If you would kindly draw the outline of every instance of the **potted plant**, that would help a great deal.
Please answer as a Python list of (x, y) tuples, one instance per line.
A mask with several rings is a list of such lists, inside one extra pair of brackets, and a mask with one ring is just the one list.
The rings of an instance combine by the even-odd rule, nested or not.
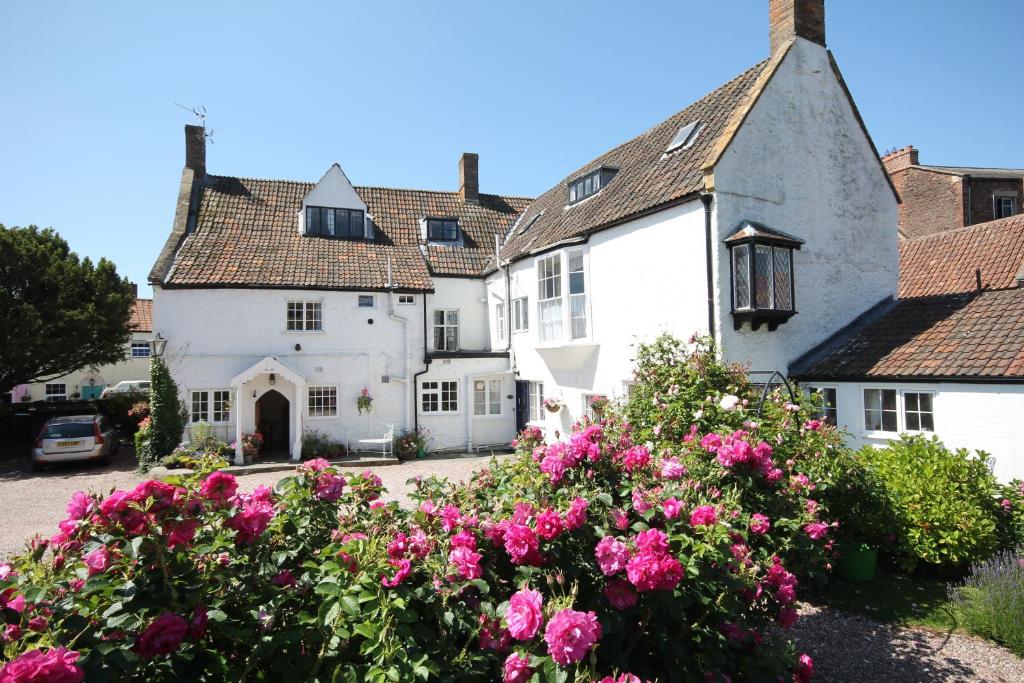
[(32, 401), (32, 397), (30, 393), (26, 393), (21, 396), (20, 401), (24, 403), (30, 402)]
[(590, 409), (595, 417), (601, 418), (610, 405), (610, 401), (607, 396), (601, 395), (596, 395), (591, 398), (589, 404)]
[(394, 452), (397, 458), (401, 460), (407, 460), (415, 457), (421, 459), (426, 455), (427, 445), (428, 440), (426, 430), (421, 429), (417, 431), (411, 430), (407, 431), (394, 439)]
[(368, 414), (372, 409), (372, 405), (373, 399), (370, 395), (367, 387), (364, 387), (361, 392), (359, 397), (357, 399), (357, 405), (358, 413), (362, 414), (365, 410)]
[(242, 438), (242, 444), (243, 456), (245, 464), (250, 464), (256, 460), (259, 454), (262, 449), (264, 440), (262, 434), (257, 431), (252, 433), (243, 433)]
[(552, 413), (556, 413), (560, 411), (562, 407), (562, 403), (560, 399), (554, 398), (548, 398), (543, 401), (543, 406), (547, 411)]
[(820, 497), (830, 510), (844, 510), (844, 518), (836, 533), (836, 548), (839, 556), (836, 563), (836, 572), (840, 578), (850, 581), (865, 582), (873, 580), (876, 574), (879, 546), (893, 527), (889, 504), (883, 487), (874, 473), (859, 458), (858, 454), (853, 454), (851, 462), (839, 472), (839, 476), (821, 491)]

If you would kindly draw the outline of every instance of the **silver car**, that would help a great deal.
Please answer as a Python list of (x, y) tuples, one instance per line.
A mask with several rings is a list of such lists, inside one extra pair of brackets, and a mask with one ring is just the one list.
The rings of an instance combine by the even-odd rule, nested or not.
[(32, 469), (39, 472), (49, 463), (89, 460), (109, 465), (110, 456), (118, 451), (119, 441), (119, 433), (104, 415), (77, 415), (51, 418), (44, 426), (35, 442), (32, 454)]

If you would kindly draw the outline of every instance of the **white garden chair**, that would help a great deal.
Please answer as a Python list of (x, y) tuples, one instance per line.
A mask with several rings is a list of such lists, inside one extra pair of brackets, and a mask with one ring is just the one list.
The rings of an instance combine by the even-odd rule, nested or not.
[(361, 447), (365, 445), (370, 450), (376, 452), (379, 448), (383, 457), (393, 457), (394, 425), (384, 423), (385, 431), (383, 436), (379, 438), (360, 439), (357, 442)]

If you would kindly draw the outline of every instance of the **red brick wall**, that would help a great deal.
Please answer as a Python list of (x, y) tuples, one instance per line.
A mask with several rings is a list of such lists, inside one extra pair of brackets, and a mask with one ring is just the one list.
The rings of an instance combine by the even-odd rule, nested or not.
[(1012, 179), (970, 178), (970, 202), (969, 225), (989, 221), (995, 219), (993, 197), (994, 193), (1015, 193), (1017, 214), (1021, 212), (1022, 179)]
[(964, 227), (964, 193), (960, 176), (924, 170), (911, 166), (890, 174), (901, 200), (899, 207), (899, 229), (901, 238), (909, 238)]

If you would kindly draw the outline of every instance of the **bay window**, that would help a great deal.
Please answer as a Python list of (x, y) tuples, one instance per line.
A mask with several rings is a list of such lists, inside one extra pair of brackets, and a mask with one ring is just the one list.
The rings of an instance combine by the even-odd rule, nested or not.
[(587, 337), (587, 325), (585, 277), (582, 251), (568, 253), (570, 327), (571, 339), (578, 339)]
[(556, 253), (537, 260), (538, 285), (538, 313), (540, 321), (540, 342), (546, 342), (560, 340), (562, 336), (562, 293), (561, 270), (561, 255)]
[[(543, 256), (536, 261), (538, 288), (539, 341), (543, 343), (569, 341), (584, 339), (589, 337), (586, 269), (583, 251), (577, 250)], [(522, 298), (522, 302), (514, 312), (514, 329), (527, 329), (527, 301)]]
[(750, 322), (754, 331), (766, 322), (771, 331), (795, 314), (793, 251), (800, 249), (802, 241), (762, 225), (746, 221), (725, 241), (730, 253), (732, 291), (732, 311), (735, 329), (739, 329), (743, 322)]

